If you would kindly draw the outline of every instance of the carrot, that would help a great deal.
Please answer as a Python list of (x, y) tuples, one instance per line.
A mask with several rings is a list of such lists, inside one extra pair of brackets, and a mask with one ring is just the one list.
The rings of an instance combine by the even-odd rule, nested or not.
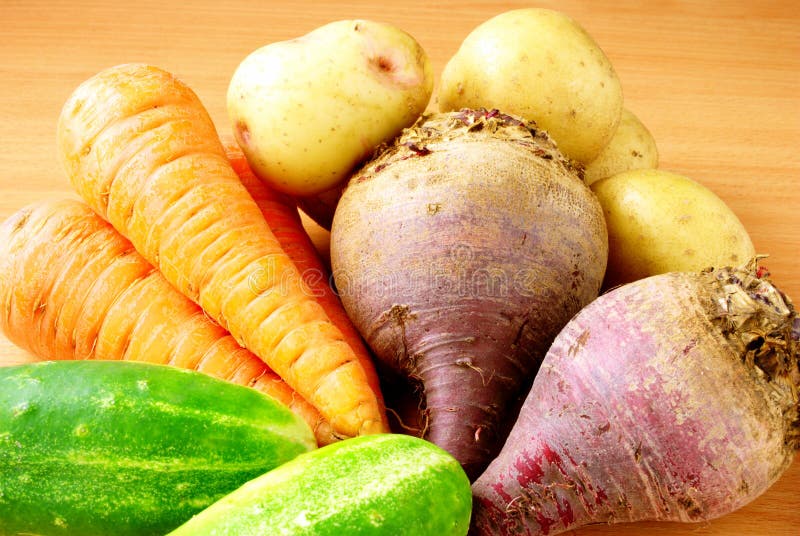
[(372, 388), (378, 395), (383, 405), (379, 378), (373, 366), (373, 359), (363, 340), (346, 313), (341, 302), (330, 284), (331, 278), (328, 270), (303, 225), (295, 203), (292, 198), (271, 188), (258, 178), (251, 169), (243, 152), (233, 141), (225, 144), (227, 156), (234, 170), (245, 187), (258, 205), (267, 223), (284, 251), (290, 258), (301, 274), (305, 292), (315, 297), (332, 321), (339, 329), (362, 363)]
[(326, 418), (340, 438), (389, 431), (386, 416), (379, 398), (369, 380), (363, 364), (317, 301), (303, 291), (300, 274), (265, 222), (263, 215), (232, 169), (210, 117), (194, 91), (165, 70), (142, 64), (126, 64), (108, 68), (82, 83), (67, 100), (58, 121), (58, 152), (74, 187), (89, 205), (129, 240), (145, 259), (158, 268), (169, 282), (202, 307), (206, 313), (267, 364)]
[(313, 407), (282, 380), (260, 359), (242, 347), (217, 324), (210, 320), (197, 305), (175, 290), (121, 235), (83, 203), (69, 199), (38, 202), (19, 210), (0, 227), (0, 327), (9, 339), (41, 360), (78, 360), (87, 359), (144, 361), (191, 369), (238, 384), (250, 386), (275, 398), (305, 420), (314, 431), (319, 445), (335, 441), (330, 426)]

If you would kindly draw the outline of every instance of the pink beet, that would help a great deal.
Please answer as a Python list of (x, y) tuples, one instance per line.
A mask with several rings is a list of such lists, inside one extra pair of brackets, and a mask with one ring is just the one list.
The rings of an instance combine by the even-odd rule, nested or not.
[(748, 269), (722, 269), (699, 274), (675, 273), (650, 277), (613, 290), (586, 307), (559, 334), (546, 357), (502, 451), (474, 484), (473, 535), (515, 534), (552, 535), (588, 524), (654, 520), (696, 522), (722, 516), (752, 501), (778, 479), (791, 463), (798, 445), (798, 333), (800, 322), (792, 305), (753, 265)]

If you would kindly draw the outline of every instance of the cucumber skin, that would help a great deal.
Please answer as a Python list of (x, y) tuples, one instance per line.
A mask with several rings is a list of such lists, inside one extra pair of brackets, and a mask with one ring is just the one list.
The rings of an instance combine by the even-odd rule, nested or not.
[(464, 536), (468, 531), (472, 505), (470, 482), (458, 461), (436, 445), (417, 437), (400, 434), (381, 434), (347, 439), (302, 455), (241, 487), (194, 517), (167, 536), (274, 536), (287, 535), (342, 536)]
[(51, 361), (0, 368), (0, 535), (163, 535), (243, 483), (317, 446), (309, 426), (283, 405), (260, 392), (202, 374), (165, 365), (118, 361)]

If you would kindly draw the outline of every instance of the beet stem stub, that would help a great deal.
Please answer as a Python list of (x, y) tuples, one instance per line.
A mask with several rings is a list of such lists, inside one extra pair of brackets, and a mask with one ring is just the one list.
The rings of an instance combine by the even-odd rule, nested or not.
[(786, 424), (786, 443), (796, 450), (800, 447), (800, 398), (800, 342), (797, 331), (798, 317), (790, 298), (778, 290), (767, 278), (768, 273), (758, 266), (759, 257), (755, 257), (747, 266), (736, 268), (727, 267), (706, 272), (715, 284), (711, 284), (716, 291), (720, 314), (714, 319), (731, 346), (748, 366), (754, 377), (754, 381), (765, 384), (775, 400), (780, 401)]

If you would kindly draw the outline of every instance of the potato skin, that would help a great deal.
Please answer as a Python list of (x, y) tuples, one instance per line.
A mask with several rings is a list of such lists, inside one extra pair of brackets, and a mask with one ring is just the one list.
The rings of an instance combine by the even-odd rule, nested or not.
[(227, 109), (234, 136), (256, 175), (275, 189), (294, 196), (311, 196), (328, 190), (345, 180), (356, 166), (371, 156), (378, 146), (390, 140), (415, 121), (428, 105), (433, 89), (433, 71), (427, 53), (411, 35), (391, 24), (365, 20), (342, 20), (329, 23), (295, 39), (267, 44), (246, 56), (232, 75), (227, 94)]
[(565, 155), (585, 164), (593, 160), (610, 141), (618, 125), (623, 104), (621, 84), (609, 59), (586, 31), (565, 14), (548, 9), (528, 8), (505, 12), (484, 22), (469, 34), (443, 70), (438, 96), (440, 111), (456, 110), (464, 107), (477, 108), (493, 108), (534, 121), (551, 135)]
[(748, 232), (729, 206), (708, 188), (680, 174), (658, 169), (644, 169), (624, 172), (593, 183), (591, 187), (603, 208), (609, 235), (609, 259), (604, 285), (607, 288), (662, 273), (676, 271), (699, 271), (709, 267), (740, 266), (749, 261), (756, 253)]
[(588, 186), (599, 180), (616, 174), (635, 169), (646, 169), (658, 167), (659, 154), (656, 143), (651, 133), (638, 117), (627, 108), (623, 108), (621, 119), (617, 130), (609, 143), (595, 160), (585, 166), (584, 180)]

